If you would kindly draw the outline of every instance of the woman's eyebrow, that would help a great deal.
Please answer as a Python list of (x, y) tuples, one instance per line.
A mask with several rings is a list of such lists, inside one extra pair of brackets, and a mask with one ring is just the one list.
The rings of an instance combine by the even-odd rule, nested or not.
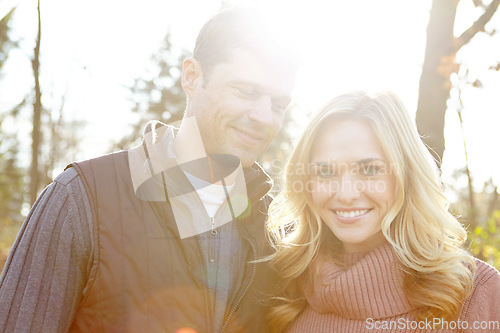
[(385, 160), (384, 160), (380, 158), (374, 157), (372, 158), (368, 158), (357, 161), (356, 164), (363, 165), (361, 164), (366, 164), (377, 161), (384, 162), (385, 164)]
[(311, 165), (316, 166), (325, 166), (325, 165), (329, 166), (333, 164), (334, 164), (335, 161), (317, 161), (313, 162), (310, 162)]

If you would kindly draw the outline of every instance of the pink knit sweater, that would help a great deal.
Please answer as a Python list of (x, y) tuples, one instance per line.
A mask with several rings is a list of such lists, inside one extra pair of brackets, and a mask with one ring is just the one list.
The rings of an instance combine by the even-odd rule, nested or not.
[(472, 294), (463, 306), (460, 319), (454, 322), (426, 321), (417, 322), (410, 313), (411, 307), (404, 294), (402, 286), (402, 272), (396, 266), (397, 259), (390, 245), (386, 244), (367, 254), (346, 254), (341, 257), (344, 269), (333, 263), (325, 264), (314, 287), (306, 287), (304, 291), (309, 304), (297, 318), (288, 331), (301, 333), (310, 332), (336, 332), (340, 333), (363, 332), (500, 332), (500, 274), (492, 267), (480, 260), (476, 260), (477, 270)]

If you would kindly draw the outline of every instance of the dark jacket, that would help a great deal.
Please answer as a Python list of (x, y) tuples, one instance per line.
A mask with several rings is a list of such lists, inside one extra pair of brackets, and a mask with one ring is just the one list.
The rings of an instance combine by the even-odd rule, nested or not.
[[(180, 239), (170, 201), (148, 201), (137, 198), (132, 181), (127, 151), (123, 151), (71, 165), (78, 171), (88, 194), (93, 214), (93, 263), (82, 303), (77, 312), (70, 331), (96, 332), (175, 332), (181, 328), (191, 328), (199, 332), (210, 332), (211, 322), (210, 305), (210, 295), (206, 282), (206, 266), (198, 236)], [(243, 240), (239, 255), (245, 259), (236, 275), (240, 274), (242, 284), (230, 295), (223, 325), (223, 332), (263, 332), (263, 302), (275, 278), (266, 263), (250, 263), (269, 253), (265, 233), (265, 223), (267, 207), (270, 200), (267, 194), (271, 185), (269, 178), (261, 168), (256, 165), (244, 171), (249, 201), (248, 211), (242, 214), (234, 221)]]

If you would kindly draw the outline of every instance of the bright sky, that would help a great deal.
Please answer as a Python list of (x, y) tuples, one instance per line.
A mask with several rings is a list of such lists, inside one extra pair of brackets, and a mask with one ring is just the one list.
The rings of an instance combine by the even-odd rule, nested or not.
[[(42, 85), (45, 107), (58, 108), (62, 95), (66, 95), (65, 110), (69, 115), (89, 121), (83, 136), (82, 154), (76, 158), (88, 158), (107, 152), (110, 139), (122, 136), (127, 127), (131, 106), (127, 98), (127, 86), (144, 73), (151, 56), (157, 49), (169, 28), (174, 47), (192, 50), (197, 33), (204, 21), (219, 9), (221, 0), (145, 0), (141, 1), (121, 0), (89, 0), (82, 3), (71, 0), (42, 1)], [(294, 97), (305, 112), (316, 110), (332, 97), (353, 89), (392, 89), (402, 98), (411, 112), (415, 112), (417, 102), (419, 81), (425, 46), (426, 29), (431, 1), (379, 0), (333, 1), (253, 0), (273, 12), (278, 22), (292, 20), (298, 42), (304, 45), (304, 64), (297, 79)], [(484, 89), (467, 89), (463, 98), (465, 103), (464, 118), (471, 169), (479, 185), (491, 176), (500, 185), (500, 155), (496, 146), (500, 141), (497, 136), (500, 119), (500, 73), (486, 71), (487, 67), (500, 60), (500, 43), (498, 34), (494, 39), (484, 36), (476, 39), (473, 45), (479, 52), (469, 48), (458, 55), (459, 60), (470, 63), (471, 74), (480, 78)], [(0, 84), (0, 113), (15, 104), (32, 85), (32, 76), (30, 60), (36, 34), (36, 1), (0, 0), (0, 16), (17, 3), (18, 7), (13, 23), (13, 36), (22, 38), (22, 51), (12, 52), (4, 77)], [(456, 113), (451, 108), (448, 113), (446, 130), (447, 148), (443, 167), (445, 180), (452, 182), (450, 176), (453, 170), (464, 167), (463, 146)], [(456, 28), (459, 32), (479, 14), (467, 0), (461, 0)], [(491, 25), (500, 28), (500, 15), (496, 14)]]

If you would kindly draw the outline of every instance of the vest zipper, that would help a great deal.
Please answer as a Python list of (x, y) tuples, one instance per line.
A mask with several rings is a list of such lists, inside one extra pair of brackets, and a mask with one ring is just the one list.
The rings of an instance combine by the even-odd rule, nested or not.
[[(211, 225), (211, 230), (209, 240), (209, 246), (208, 253), (205, 252), (201, 243), (200, 235), (197, 233), (197, 239), (199, 248), (203, 256), (203, 260), (202, 260), (208, 288), (209, 298), (210, 306), (209, 304), (210, 316), (210, 332), (213, 332), (213, 324), (215, 313), (214, 291), (209, 281), (208, 272), (208, 268), (207, 259), (211, 262), (215, 262), (215, 241), (214, 239), (217, 232), (215, 228), (215, 219), (222, 207), (226, 204), (227, 200), (221, 204), (213, 217), (209, 216), (202, 201), (196, 193), (195, 197), (196, 197), (201, 205), (206, 216), (210, 219)], [(193, 228), (194, 226), (194, 220), (193, 222)], [(204, 260), (206, 256), (207, 260)]]
[[(219, 333), (223, 333), (225, 330), (232, 316), (253, 283), (256, 274), (257, 264), (253, 262), (252, 266), (253, 266), (252, 274), (249, 282), (235, 305), (232, 309), (230, 313), (224, 323)], [(213, 332), (213, 317), (215, 316), (214, 301), (213, 299), (214, 293), (211, 286), (208, 282), (208, 265), (206, 261), (207, 260), (203, 260), (209, 293), (210, 308), (211, 314), (210, 331)], [(224, 205), (227, 204), (227, 198), (219, 207), (214, 216), (211, 218), (206, 211), (206, 210), (202, 201), (196, 193), (195, 197), (196, 196), (204, 211), (206, 216), (209, 217), (212, 225), (210, 240), (212, 241), (217, 233), (215, 229), (215, 218)], [(203, 249), (200, 237), (198, 233), (197, 237), (199, 248), (203, 255), (210, 259)], [(254, 260), (257, 260), (257, 251), (254, 242), (249, 241), (254, 256)], [(209, 251), (215, 251), (215, 241), (214, 243), (209, 245), (210, 248)], [(255, 194), (248, 200), (249, 204), (254, 201), (252, 200), (259, 195)], [(213, 257), (215, 261), (215, 253), (213, 253)], [(193, 228), (194, 226), (194, 220), (193, 222)]]
[(208, 259), (210, 263), (214, 263), (215, 261), (215, 235), (217, 234), (217, 230), (215, 228), (215, 216), (210, 218), (211, 224), (211, 230), (209, 238), (209, 247), (208, 251), (209, 251)]
[(206, 279), (208, 288), (209, 300), (210, 306), (209, 304), (210, 316), (210, 332), (212, 332), (213, 320), (214, 313), (215, 311), (214, 306), (213, 295), (213, 291), (208, 278), (208, 267), (207, 263), (205, 259), (206, 254), (204, 250), (203, 249), (199, 235), (197, 235), (197, 237), (199, 248), (203, 256), (202, 260)]
[[(254, 263), (252, 264), (253, 268), (252, 275), (248, 284), (235, 305), (232, 309), (225, 322), (221, 329), (220, 333), (223, 333), (229, 322), (232, 316), (241, 302), (250, 287), (253, 283), (256, 273), (257, 265), (258, 264)], [(254, 256), (254, 261), (257, 260), (257, 251), (254, 242), (247, 238), (252, 248), (252, 249)], [(249, 204), (253, 203), (253, 199), (258, 196), (256, 194), (249, 199)], [(237, 224), (239, 230), (239, 224)]]
[[(251, 278), (245, 289), (235, 305), (231, 311), (224, 324), (220, 332), (221, 333), (223, 333), (231, 318), (234, 313), (241, 302), (243, 298), (252, 284), (256, 274), (257, 263), (253, 263), (253, 269)], [(252, 248), (254, 256), (254, 260), (258, 259), (257, 258), (257, 252), (253, 243), (251, 243)]]

